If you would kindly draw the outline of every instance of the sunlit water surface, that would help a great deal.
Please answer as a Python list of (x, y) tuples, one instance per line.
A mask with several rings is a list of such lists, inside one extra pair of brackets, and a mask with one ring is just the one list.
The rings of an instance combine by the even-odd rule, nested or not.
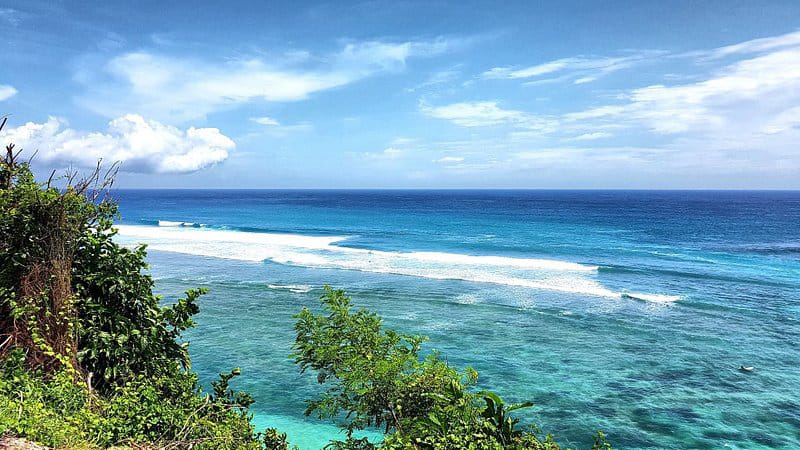
[[(122, 213), (121, 243), (146, 242), (158, 291), (168, 300), (194, 285), (211, 288), (202, 301), (198, 327), (188, 334), (194, 367), (206, 383), (231, 367), (241, 367), (243, 373), (234, 386), (253, 393), (256, 424), (281, 428), (303, 449), (317, 449), (339, 434), (334, 424), (303, 416), (304, 402), (320, 392), (312, 374), (301, 375), (290, 359), (293, 317), (302, 306), (316, 307), (323, 284), (345, 288), (358, 304), (380, 313), (390, 327), (431, 337), (427, 348), (439, 350), (452, 364), (474, 367), (480, 374), (480, 384), (513, 401), (533, 400), (537, 406), (526, 415), (566, 445), (588, 449), (594, 430), (604, 430), (616, 448), (800, 448), (800, 192), (463, 191), (117, 191)], [(737, 371), (741, 364), (756, 367), (752, 374)]]

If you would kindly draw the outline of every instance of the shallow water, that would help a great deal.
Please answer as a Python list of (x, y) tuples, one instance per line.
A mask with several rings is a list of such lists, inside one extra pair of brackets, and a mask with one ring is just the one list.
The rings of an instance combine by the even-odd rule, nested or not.
[[(513, 401), (532, 400), (537, 406), (528, 416), (564, 444), (587, 449), (594, 430), (603, 429), (617, 448), (800, 448), (800, 192), (479, 191), (121, 191), (121, 242), (149, 242), (152, 268), (159, 292), (172, 296), (199, 284), (212, 290), (202, 301), (198, 328), (189, 333), (194, 366), (205, 380), (236, 365), (244, 370), (235, 387), (253, 392), (257, 424), (283, 428), (301, 448), (317, 449), (338, 432), (331, 424), (303, 417), (304, 401), (319, 391), (310, 375), (300, 375), (290, 360), (293, 316), (302, 306), (315, 306), (324, 283), (347, 289), (357, 303), (381, 314), (389, 326), (430, 337), (429, 348), (439, 349), (450, 362), (479, 370), (480, 383)], [(754, 373), (737, 372), (739, 364), (756, 366)]]

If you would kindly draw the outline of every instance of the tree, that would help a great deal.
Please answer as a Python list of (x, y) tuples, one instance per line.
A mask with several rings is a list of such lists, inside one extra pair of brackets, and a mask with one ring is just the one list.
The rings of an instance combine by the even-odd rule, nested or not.
[[(113, 181), (114, 165), (110, 171), (101, 172), (100, 165), (86, 177), (80, 178), (74, 173), (69, 173), (65, 178), (66, 189), (58, 189), (52, 185), (53, 176), (44, 184), (36, 183), (27, 162), (19, 162), (20, 151), (15, 151), (15, 144), (8, 144), (3, 158), (0, 162), (0, 358), (14, 348), (24, 348), (28, 350), (27, 362), (50, 373), (65, 367), (77, 375), (77, 352), (76, 301), (72, 287), (72, 264), (81, 239), (90, 227), (107, 214), (107, 205), (100, 198)], [(2, 119), (0, 130), (5, 124), (7, 119)]]
[[(521, 428), (518, 419), (512, 416), (513, 411), (533, 406), (530, 402), (508, 405), (495, 393), (487, 391), (473, 392), (478, 373), (471, 369), (460, 371), (439, 358), (436, 352), (423, 358), (420, 354), (425, 337), (402, 334), (383, 327), (381, 318), (374, 313), (363, 309), (354, 310), (350, 297), (343, 291), (326, 287), (321, 299), (323, 314), (315, 314), (306, 308), (296, 315), (296, 337), (293, 356), (301, 371), (312, 370), (317, 373), (317, 382), (326, 387), (321, 398), (309, 401), (306, 413), (343, 420), (340, 426), (346, 431), (346, 441), (332, 441), (331, 448), (366, 449), (379, 447), (387, 449), (507, 449), (556, 450), (560, 448), (549, 435), (541, 439), (533, 427)], [(379, 444), (354, 437), (354, 431), (382, 426), (385, 433), (383, 442)], [(595, 448), (599, 450), (610, 449), (600, 433)]]
[(115, 243), (113, 223), (118, 207), (104, 195), (113, 183), (115, 168), (102, 172), (99, 165), (85, 178), (73, 173), (38, 184), (27, 162), (19, 162), (19, 153), (10, 143), (0, 164), (0, 437), (9, 434), (30, 438), (53, 447), (105, 448), (124, 441), (138, 448), (287, 450), (286, 436), (272, 429), (255, 434), (247, 408), (253, 401), (248, 394), (231, 390), (230, 383), (239, 373), (238, 369), (221, 374), (211, 393), (204, 393), (190, 365), (186, 345), (180, 342), (182, 332), (195, 325), (193, 318), (199, 311), (197, 300), (206, 290), (188, 290), (184, 298), (165, 308), (153, 293), (153, 280), (146, 272), (145, 247), (129, 249)]

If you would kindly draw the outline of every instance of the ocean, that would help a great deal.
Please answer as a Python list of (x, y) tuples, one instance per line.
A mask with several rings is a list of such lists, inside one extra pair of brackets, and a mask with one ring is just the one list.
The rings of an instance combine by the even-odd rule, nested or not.
[[(324, 284), (347, 290), (357, 304), (381, 314), (390, 328), (430, 337), (425, 349), (439, 351), (451, 364), (478, 370), (480, 387), (494, 390), (509, 401), (533, 401), (536, 407), (522, 415), (554, 435), (560, 444), (586, 450), (596, 430), (603, 430), (617, 449), (800, 448), (800, 191), (536, 191), (190, 190), (117, 190), (113, 194), (120, 204), (119, 242), (148, 244), (151, 272), (167, 303), (195, 285), (211, 289), (201, 300), (197, 327), (187, 334), (194, 368), (206, 383), (234, 366), (243, 370), (233, 387), (251, 392), (256, 401), (252, 408), (257, 426), (278, 426), (302, 449), (318, 449), (339, 433), (333, 423), (303, 416), (304, 402), (320, 391), (312, 374), (301, 375), (290, 359), (293, 317), (303, 306), (316, 307)], [(740, 365), (756, 367), (750, 374), (737, 370)]]

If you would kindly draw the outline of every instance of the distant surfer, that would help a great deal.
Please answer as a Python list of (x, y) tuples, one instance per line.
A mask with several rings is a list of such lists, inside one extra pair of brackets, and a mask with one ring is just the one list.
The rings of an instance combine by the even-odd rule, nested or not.
[(739, 371), (746, 372), (752, 372), (754, 371), (754, 367), (750, 366), (748, 366), (740, 365), (739, 370)]

